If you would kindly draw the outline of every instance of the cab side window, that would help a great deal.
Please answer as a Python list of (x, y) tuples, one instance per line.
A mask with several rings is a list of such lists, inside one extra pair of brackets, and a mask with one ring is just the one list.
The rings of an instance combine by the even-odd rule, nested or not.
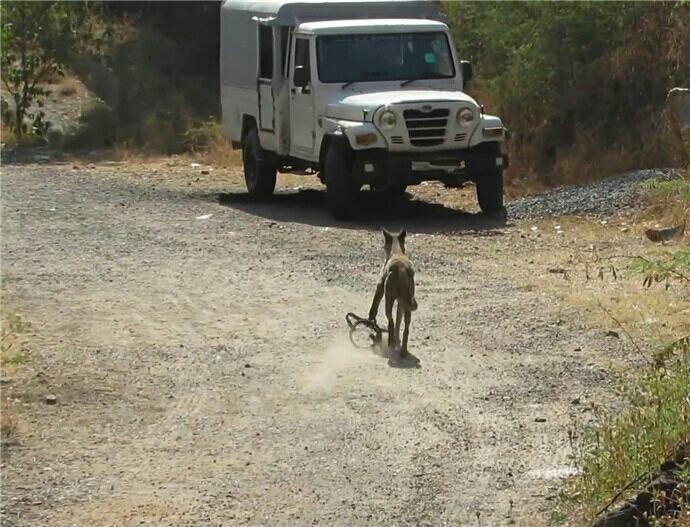
[(295, 45), (295, 67), (303, 66), (306, 74), (306, 78), (311, 80), (310, 61), (310, 40), (302, 38), (297, 38)]
[(272, 27), (269, 26), (259, 25), (259, 52), (260, 56), (259, 65), (259, 77), (262, 79), (272, 79), (273, 73), (273, 38)]

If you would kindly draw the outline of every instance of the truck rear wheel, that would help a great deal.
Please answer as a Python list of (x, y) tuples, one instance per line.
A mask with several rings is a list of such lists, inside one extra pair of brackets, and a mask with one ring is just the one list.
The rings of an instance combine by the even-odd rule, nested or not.
[(339, 142), (334, 141), (327, 148), (323, 167), (327, 198), (329, 208), (334, 217), (339, 220), (351, 219), (354, 215), (359, 187), (353, 177), (350, 159), (347, 151), (347, 147)]
[(258, 135), (256, 128), (252, 128), (247, 133), (243, 141), (242, 153), (245, 181), (249, 194), (259, 197), (265, 197), (269, 196), (273, 193), (276, 182), (276, 168), (270, 161), (267, 154), (261, 147)]
[(503, 168), (500, 166), (496, 166), (496, 158), (501, 156), (500, 144), (496, 143), (486, 143), (487, 154), (486, 161), (476, 168), (476, 174), (474, 178), (478, 202), (482, 212), (489, 214), (499, 212), (503, 209), (504, 205), (503, 194)]

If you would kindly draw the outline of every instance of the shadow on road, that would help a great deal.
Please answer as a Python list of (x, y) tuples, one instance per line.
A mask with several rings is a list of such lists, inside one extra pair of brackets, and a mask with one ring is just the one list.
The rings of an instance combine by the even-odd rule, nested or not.
[(408, 352), (406, 356), (397, 360), (389, 358), (388, 365), (393, 368), (400, 369), (421, 369), (421, 361), (417, 357), (412, 354)]
[(478, 232), (486, 236), (502, 234), (501, 228), (508, 226), (505, 213), (490, 216), (453, 209), (437, 203), (431, 203), (413, 199), (408, 195), (393, 202), (374, 192), (362, 192), (359, 198), (359, 209), (356, 219), (346, 222), (335, 220), (327, 208), (325, 191), (314, 189), (303, 189), (298, 191), (277, 192), (271, 197), (260, 200), (246, 193), (221, 193), (218, 198), (219, 203), (228, 207), (278, 222), (293, 222), (316, 226), (338, 227), (356, 230), (368, 230), (383, 227), (394, 229), (403, 226), (416, 232), (429, 232), (461, 233), (465, 231)]
[(421, 369), (421, 360), (408, 350), (404, 357), (398, 357), (391, 353), (386, 344), (385, 339), (379, 345), (373, 345), (371, 348), (373, 353), (379, 357), (386, 359), (388, 366), (398, 369)]

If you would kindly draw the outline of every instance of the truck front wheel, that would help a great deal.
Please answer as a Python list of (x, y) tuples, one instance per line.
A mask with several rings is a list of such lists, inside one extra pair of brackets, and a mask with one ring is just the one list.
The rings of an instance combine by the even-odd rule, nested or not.
[(323, 165), (324, 175), (328, 205), (334, 217), (339, 220), (345, 220), (350, 219), (354, 216), (357, 197), (359, 187), (354, 179), (351, 168), (351, 163), (346, 146), (334, 140), (327, 148)]
[(482, 212), (490, 214), (501, 211), (504, 207), (503, 200), (503, 170), (499, 167), (484, 170), (478, 175), (475, 183), (478, 202)]
[(247, 133), (243, 141), (242, 153), (245, 181), (248, 192), (253, 196), (264, 197), (270, 196), (274, 190), (276, 182), (276, 167), (271, 163), (268, 155), (261, 147), (258, 135), (256, 128), (252, 128)]
[(504, 205), (503, 194), (503, 168), (496, 165), (496, 159), (501, 156), (500, 144), (496, 143), (487, 143), (485, 147), (487, 151), (486, 161), (475, 168), (476, 174), (474, 178), (478, 202), (482, 212), (489, 214), (499, 212), (503, 209)]

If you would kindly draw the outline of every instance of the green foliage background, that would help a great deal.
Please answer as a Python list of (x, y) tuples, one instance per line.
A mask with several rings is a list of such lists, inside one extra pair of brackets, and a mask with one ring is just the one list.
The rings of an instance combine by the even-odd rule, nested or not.
[[(558, 166), (567, 160), (584, 169), (622, 169), (673, 163), (677, 161), (662, 143), (666, 125), (663, 113), (665, 97), (670, 87), (690, 85), (690, 5), (686, 2), (464, 2), (448, 1), (443, 4), (461, 56), (472, 61), (475, 67), (475, 79), (470, 91), (487, 105), (487, 110), (500, 115), (515, 132), (511, 147), (521, 170), (541, 172), (545, 178), (553, 169), (562, 180), (568, 178), (567, 166)], [(601, 164), (602, 154), (613, 150), (618, 158)], [(593, 159), (588, 165), (578, 161), (577, 157)]]
[[(88, 22), (91, 11), (91, 4), (84, 3), (44, 2), (1, 2), (0, 7), (0, 47), (2, 51), (0, 61), (2, 80), (5, 88), (13, 103), (13, 115), (8, 117), (9, 103), (3, 98), (3, 117), (20, 137), (25, 131), (26, 124), (24, 119), (33, 103), (37, 98), (40, 106), (40, 97), (46, 94), (40, 84), (50, 77), (62, 74), (62, 67), (82, 44), (91, 39), (92, 35)], [(39, 110), (28, 115), (33, 122), (30, 131), (36, 134), (44, 133), (47, 125), (42, 122), (43, 112)]]

